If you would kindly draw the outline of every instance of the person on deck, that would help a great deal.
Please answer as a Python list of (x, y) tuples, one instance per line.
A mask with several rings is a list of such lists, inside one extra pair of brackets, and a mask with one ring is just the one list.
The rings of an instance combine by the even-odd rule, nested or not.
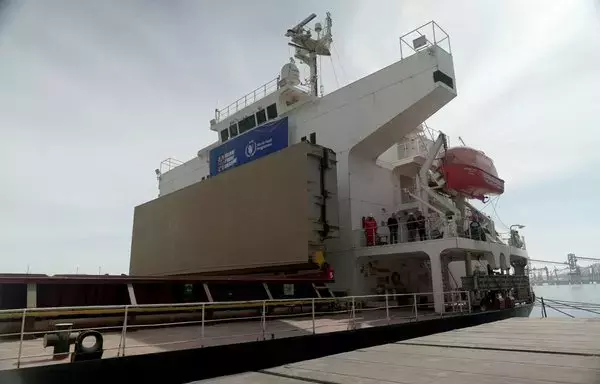
[(406, 226), (408, 231), (408, 241), (410, 242), (414, 242), (416, 237), (417, 228), (417, 224), (416, 219), (412, 212), (408, 215)]
[(365, 221), (365, 229), (367, 244), (367, 246), (371, 246), (375, 245), (375, 242), (377, 230), (377, 223), (373, 216), (373, 214), (369, 214), (369, 215)]
[(397, 215), (399, 223), (399, 241), (400, 243), (404, 243), (408, 241), (407, 221), (408, 219), (408, 212), (404, 211), (401, 215), (399, 211)]
[(390, 244), (394, 244), (398, 243), (398, 224), (399, 226), (398, 220), (396, 217), (396, 213), (392, 213), (390, 218), (388, 218), (387, 223), (388, 229), (389, 227), (390, 237)]
[(419, 238), (422, 241), (426, 240), (426, 223), (425, 218), (421, 212), (418, 212), (417, 215), (416, 220), (416, 224), (418, 232)]

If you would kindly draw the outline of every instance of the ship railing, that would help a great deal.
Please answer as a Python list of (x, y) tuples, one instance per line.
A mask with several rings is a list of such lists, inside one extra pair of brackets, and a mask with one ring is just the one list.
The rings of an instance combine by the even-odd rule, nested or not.
[[(444, 310), (441, 314), (434, 311), (433, 304), (435, 293), (397, 293), (392, 289), (385, 289), (382, 294), (358, 296), (218, 302), (79, 307), (31, 308), (15, 310), (0, 310), (0, 317), (3, 324), (16, 324), (20, 330), (10, 333), (0, 334), (0, 369), (16, 368), (53, 362), (62, 358), (65, 362), (74, 351), (55, 353), (44, 346), (41, 337), (66, 331), (63, 327), (61, 331), (47, 329), (56, 323), (67, 323), (69, 335), (92, 330), (103, 334), (103, 358), (142, 354), (174, 349), (195, 348), (330, 332), (344, 331), (358, 328), (388, 325), (442, 317), (469, 314), (472, 310), (470, 296), (466, 291), (453, 291), (438, 293), (436, 299), (444, 299)], [(173, 313), (169, 317), (173, 319), (177, 316), (180, 321), (142, 321), (162, 313)], [(95, 317), (102, 318), (105, 326), (95, 327), (78, 326)], [(219, 312), (230, 315), (218, 317)]]
[(539, 310), (541, 318), (545, 318), (548, 317), (548, 310), (555, 315), (561, 316), (562, 315), (572, 318), (579, 317), (600, 317), (600, 303), (599, 303), (568, 301), (556, 299), (551, 299), (537, 296), (534, 308)]
[[(414, 224), (419, 225), (424, 224), (425, 228), (409, 230), (406, 221), (399, 221), (397, 229), (397, 236), (393, 235), (394, 229), (390, 230), (385, 220), (379, 223), (375, 231), (364, 228), (356, 229), (352, 230), (352, 248), (358, 248), (380, 246), (385, 246), (404, 243), (418, 242), (448, 238), (463, 238), (487, 242), (498, 242), (483, 229), (478, 231), (474, 231), (466, 220), (464, 230), (457, 228), (452, 228), (443, 220), (438, 220), (426, 219), (423, 221), (416, 220)], [(520, 249), (525, 249), (523, 245)]]
[[(421, 131), (420, 135), (423, 135), (425, 139), (432, 142), (432, 143), (436, 141), (439, 135), (444, 132), (431, 127), (425, 122), (424, 121), (421, 125)], [(450, 141), (451, 143), (451, 137), (446, 134), (445, 133), (446, 138), (446, 142), (448, 146), (451, 146)]]
[(215, 110), (215, 121), (219, 122), (234, 114), (244, 108), (274, 92), (279, 88), (279, 84), (280, 76), (266, 83), (241, 97), (227, 106), (223, 108)]
[(401, 60), (405, 59), (422, 50), (434, 46), (438, 46), (450, 54), (452, 53), (451, 50), (450, 37), (435, 21), (431, 21), (405, 34), (400, 37), (400, 50)]
[(416, 186), (412, 186), (410, 187), (401, 189), (401, 198), (402, 204), (406, 204), (413, 203), (417, 202), (418, 200), (412, 197), (418, 193)]
[(160, 163), (159, 170), (161, 175), (179, 166), (184, 164), (184, 162), (176, 159), (174, 158), (167, 158)]
[(364, 228), (353, 230), (353, 247), (356, 248), (393, 245), (396, 244), (417, 242), (436, 239), (447, 237), (457, 237), (444, 233), (443, 228), (439, 228), (432, 220), (416, 220), (414, 225), (425, 225), (425, 229), (415, 229), (409, 230), (406, 221), (402, 221), (398, 218), (399, 222), (398, 226), (389, 227), (385, 221), (379, 223), (375, 230)]
[(427, 154), (429, 149), (427, 144), (426, 139), (423, 134), (418, 134), (414, 141), (408, 142), (404, 142), (399, 145), (402, 152), (402, 157), (399, 156), (398, 160), (401, 160), (410, 156), (425, 155)]

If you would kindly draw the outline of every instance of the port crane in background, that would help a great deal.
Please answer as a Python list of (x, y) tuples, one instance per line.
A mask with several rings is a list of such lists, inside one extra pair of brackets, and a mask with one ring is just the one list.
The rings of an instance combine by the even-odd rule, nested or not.
[[(541, 284), (545, 283), (555, 285), (579, 284), (596, 283), (600, 283), (600, 258), (594, 258), (577, 256), (573, 253), (568, 253), (566, 262), (560, 262), (556, 261), (529, 259), (529, 275), (533, 284)], [(593, 262), (593, 264), (588, 266), (580, 266), (577, 262), (584, 261)], [(546, 264), (544, 267), (532, 267), (533, 263)], [(555, 264), (552, 274), (548, 268), (548, 264)], [(563, 267), (559, 268), (555, 265), (561, 265)]]

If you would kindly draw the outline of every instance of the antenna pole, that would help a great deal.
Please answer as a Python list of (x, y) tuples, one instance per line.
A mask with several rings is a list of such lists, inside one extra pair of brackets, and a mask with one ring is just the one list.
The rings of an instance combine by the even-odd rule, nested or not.
[(295, 57), (309, 66), (310, 76), (309, 80), (310, 92), (312, 96), (318, 97), (319, 88), (318, 83), (318, 65), (317, 56), (331, 56), (330, 47), (332, 40), (331, 30), (332, 22), (329, 11), (327, 14), (324, 33), (321, 37), (321, 24), (317, 23), (315, 30), (317, 33), (317, 39), (312, 38), (310, 30), (304, 27), (317, 16), (314, 13), (292, 28), (287, 31), (286, 36), (291, 38), (290, 45), (296, 48)]
[(309, 59), (310, 81), (310, 85), (311, 95), (318, 96), (318, 75), (317, 54), (312, 51), (309, 55)]

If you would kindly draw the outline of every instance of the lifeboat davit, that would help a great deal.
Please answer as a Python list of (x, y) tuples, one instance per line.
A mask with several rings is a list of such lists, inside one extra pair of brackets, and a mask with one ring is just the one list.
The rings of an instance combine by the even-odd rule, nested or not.
[(492, 160), (481, 151), (467, 147), (455, 147), (447, 149), (441, 164), (441, 169), (446, 181), (445, 187), (448, 189), (475, 199), (484, 200), (486, 196), (493, 195), (498, 195), (504, 193), (504, 180), (499, 178), (495, 167)]

